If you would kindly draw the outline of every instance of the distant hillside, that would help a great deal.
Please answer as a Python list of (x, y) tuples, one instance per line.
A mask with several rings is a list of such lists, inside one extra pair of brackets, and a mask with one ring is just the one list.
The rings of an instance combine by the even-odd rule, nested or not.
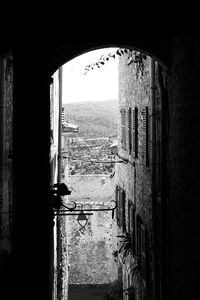
[(91, 137), (96, 137), (105, 136), (105, 137), (117, 135), (118, 121), (118, 100), (106, 100), (108, 101), (88, 102), (84, 102), (64, 104), (65, 109), (66, 113), (66, 120), (69, 122), (79, 126), (79, 133), (84, 136)]

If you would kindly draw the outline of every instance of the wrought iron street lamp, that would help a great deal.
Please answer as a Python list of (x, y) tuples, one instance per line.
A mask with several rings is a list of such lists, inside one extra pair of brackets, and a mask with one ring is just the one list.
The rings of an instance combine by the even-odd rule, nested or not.
[[(115, 200), (111, 200), (111, 203), (115, 203), (114, 204), (113, 208), (112, 206), (108, 208), (97, 208), (83, 209), (83, 207), (80, 209), (76, 209), (77, 205), (76, 202), (72, 201), (73, 206), (72, 207), (66, 206), (68, 205), (63, 204), (61, 196), (63, 196), (63, 193), (59, 194), (59, 188), (55, 191), (53, 188), (51, 203), (52, 203), (52, 207), (54, 210), (54, 216), (66, 216), (71, 215), (69, 216), (77, 215), (77, 221), (81, 227), (82, 228), (83, 228), (87, 225), (88, 221), (87, 215), (91, 215), (93, 214), (89, 212), (100, 211), (111, 211), (112, 213), (112, 218), (114, 218), (114, 211), (117, 207), (117, 203)], [(72, 194), (70, 193), (72, 192), (67, 189), (64, 190), (68, 193), (66, 194)]]
[(78, 215), (77, 219), (76, 219), (81, 228), (81, 229), (85, 227), (87, 225), (88, 221), (87, 215), (82, 211), (78, 214)]

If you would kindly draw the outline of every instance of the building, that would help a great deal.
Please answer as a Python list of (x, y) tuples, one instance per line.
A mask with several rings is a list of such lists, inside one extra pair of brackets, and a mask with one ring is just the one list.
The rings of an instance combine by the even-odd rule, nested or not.
[[(77, 221), (77, 216), (68, 216), (66, 220), (67, 224), (67, 233), (69, 241), (68, 250), (69, 248), (69, 285), (73, 284), (77, 286), (81, 284), (90, 285), (97, 285), (101, 286), (106, 284), (108, 285), (113, 275), (113, 271), (112, 266), (113, 262), (112, 251), (112, 226), (113, 222), (112, 217), (112, 211), (101, 211), (100, 209), (106, 210), (114, 206), (111, 201), (114, 200), (114, 178), (110, 178), (109, 175), (102, 174), (100, 175), (75, 175), (69, 176), (68, 181), (69, 186), (72, 188), (72, 193), (69, 198), (69, 201), (75, 201), (79, 210), (84, 209), (86, 213), (90, 213), (92, 214), (87, 216), (88, 220), (87, 225), (82, 229)], [(94, 211), (87, 211), (87, 209), (92, 210)]]
[[(161, 263), (160, 257), (157, 256), (153, 250), (156, 242), (155, 237), (159, 232), (161, 226), (160, 221), (154, 214), (154, 210), (159, 208), (159, 204), (154, 200), (162, 196), (158, 186), (154, 187), (153, 176), (157, 173), (157, 180), (155, 186), (160, 179), (158, 171), (160, 163), (160, 137), (155, 133), (160, 132), (160, 125), (158, 117), (160, 113), (160, 93), (154, 94), (152, 91), (159, 88), (157, 78), (159, 65), (154, 60), (147, 56), (141, 57), (143, 61), (143, 69), (137, 70), (138, 65), (134, 63), (130, 63), (130, 57), (134, 60), (139, 53), (133, 52), (120, 57), (119, 64), (119, 105), (120, 109), (119, 114), (119, 138), (118, 155), (126, 159), (128, 163), (124, 164), (118, 164), (116, 168), (115, 177), (116, 200), (118, 203), (118, 209), (116, 215), (116, 219), (118, 230), (118, 235), (125, 236), (114, 243), (118, 245), (119, 256), (118, 267), (121, 272), (123, 286), (123, 290), (132, 289), (133, 296), (137, 299), (154, 299), (155, 293), (155, 289), (160, 289)], [(121, 244), (128, 234), (130, 241), (130, 254), (124, 257), (125, 250), (121, 249)], [(157, 163), (155, 164), (154, 152), (156, 155)], [(156, 222), (156, 231), (153, 223)], [(154, 121), (156, 124), (156, 129), (154, 126)], [(133, 266), (136, 267), (133, 272)], [(158, 281), (154, 281), (156, 277)]]

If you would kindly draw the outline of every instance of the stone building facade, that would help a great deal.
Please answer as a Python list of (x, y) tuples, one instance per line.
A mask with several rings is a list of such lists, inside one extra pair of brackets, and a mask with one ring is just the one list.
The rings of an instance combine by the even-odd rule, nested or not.
[[(131, 252), (124, 261), (123, 258), (123, 251), (119, 252), (118, 259), (119, 270), (122, 269), (121, 278), (119, 278), (123, 284), (123, 290), (132, 287), (134, 296), (138, 299), (152, 299), (154, 291), (153, 281), (154, 275), (154, 255), (152, 250), (154, 243), (153, 232), (152, 191), (153, 193), (152, 178), (155, 165), (153, 159), (153, 129), (152, 114), (153, 110), (152, 105), (153, 101), (156, 101), (152, 94), (152, 90), (156, 84), (155, 69), (152, 70), (152, 60), (150, 57), (137, 52), (131, 52), (121, 56), (119, 60), (119, 105), (120, 109), (119, 114), (119, 144), (118, 153), (119, 157), (125, 158), (127, 163), (119, 164), (116, 169), (115, 179), (116, 199), (118, 203), (118, 209), (115, 217), (118, 226), (118, 235), (125, 236), (127, 233), (131, 239)], [(136, 273), (130, 271), (136, 261), (138, 264), (138, 268), (140, 279), (136, 281)], [(115, 237), (114, 244), (119, 251), (123, 238)], [(134, 62), (139, 55), (143, 65), (140, 69), (137, 63)], [(127, 299), (128, 295), (123, 298)]]
[[(113, 250), (112, 242), (113, 226), (112, 211), (107, 211), (105, 210), (114, 207), (113, 203), (110, 201), (114, 200), (114, 178), (112, 178), (108, 175), (103, 174), (101, 175), (73, 175), (68, 177), (68, 186), (72, 188), (72, 193), (69, 197), (69, 204), (72, 200), (77, 203), (76, 209), (78, 214), (82, 208), (85, 213), (92, 213), (87, 215), (88, 221), (85, 227), (83, 229), (77, 221), (77, 215), (67, 216), (66, 219), (66, 234), (68, 237), (69, 263), (69, 285), (77, 284), (78, 285), (102, 285), (109, 284), (112, 280), (113, 276), (117, 276), (117, 269), (113, 270), (113, 266), (114, 258), (112, 254)], [(92, 211), (96, 209), (98, 211)], [(106, 211), (100, 211), (101, 209)]]

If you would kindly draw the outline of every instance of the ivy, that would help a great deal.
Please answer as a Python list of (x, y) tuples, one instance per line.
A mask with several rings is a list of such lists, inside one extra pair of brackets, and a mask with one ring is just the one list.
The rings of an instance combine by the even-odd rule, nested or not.
[(138, 78), (141, 73), (141, 76), (145, 75), (144, 74), (145, 61), (147, 57), (146, 54), (133, 50), (125, 48), (118, 48), (117, 50), (113, 52), (106, 55), (101, 55), (101, 57), (95, 62), (93, 62), (85, 67), (84, 74), (86, 75), (90, 70), (94, 70), (96, 68), (101, 68), (106, 63), (111, 60), (117, 58), (115, 57), (120, 56), (127, 55), (127, 59), (128, 63), (127, 64), (129, 65), (133, 63), (135, 63), (136, 69), (136, 78)]

